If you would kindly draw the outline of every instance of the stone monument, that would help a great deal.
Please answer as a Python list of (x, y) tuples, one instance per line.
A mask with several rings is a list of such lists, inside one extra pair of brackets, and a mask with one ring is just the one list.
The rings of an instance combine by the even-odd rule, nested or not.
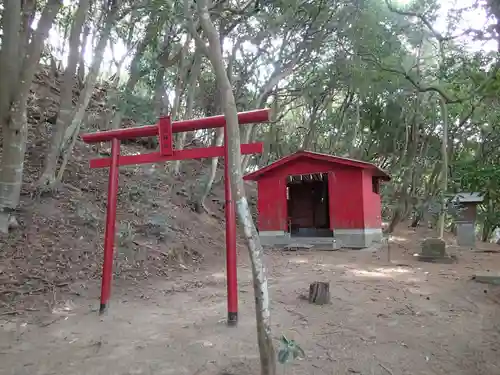
[(428, 238), (423, 241), (421, 247), (422, 250), (420, 254), (415, 254), (418, 260), (426, 262), (445, 263), (451, 263), (455, 261), (455, 257), (449, 256), (446, 252), (446, 244), (444, 240), (439, 238)]
[(477, 212), (477, 205), (483, 202), (483, 196), (479, 193), (469, 193), (464, 192), (456, 194), (452, 201), (458, 209), (455, 218), (455, 223), (457, 242), (457, 246), (470, 247), (475, 247), (475, 231)]

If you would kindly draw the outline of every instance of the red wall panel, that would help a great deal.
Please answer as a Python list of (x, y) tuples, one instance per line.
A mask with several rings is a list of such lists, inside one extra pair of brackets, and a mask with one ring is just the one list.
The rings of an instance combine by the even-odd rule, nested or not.
[(363, 170), (363, 194), (364, 216), (365, 228), (373, 228), (371, 229), (381, 228), (381, 199), (379, 194), (373, 191), (372, 178), (372, 172), (369, 170)]
[(363, 202), (362, 179), (362, 169), (339, 166), (335, 166), (331, 174), (334, 181), (329, 181), (329, 195), (331, 211), (331, 220), (333, 217), (332, 229), (359, 229), (364, 228), (364, 211)]
[(271, 174), (258, 180), (258, 221), (257, 226), (260, 231), (287, 231), (286, 216), (286, 180)]

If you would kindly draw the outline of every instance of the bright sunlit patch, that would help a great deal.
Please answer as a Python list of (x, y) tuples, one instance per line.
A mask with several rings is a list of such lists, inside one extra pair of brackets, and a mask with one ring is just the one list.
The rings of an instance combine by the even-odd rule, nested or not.
[(393, 268), (378, 268), (374, 270), (374, 271), (386, 274), (389, 273), (406, 273), (410, 272), (410, 270), (406, 268), (400, 267), (395, 267)]
[(59, 306), (52, 309), (52, 313), (58, 315), (66, 315), (72, 312), (75, 308), (74, 304), (70, 301), (66, 301), (64, 304)]
[(391, 268), (377, 268), (372, 270), (354, 269), (348, 271), (355, 276), (369, 277), (378, 278), (391, 278), (395, 274), (401, 274), (411, 272), (408, 269), (400, 267), (395, 267)]
[(288, 261), (291, 263), (295, 263), (300, 264), (309, 263), (309, 260), (305, 258), (295, 258)]
[(217, 279), (225, 279), (226, 277), (225, 273), (221, 272), (216, 272), (218, 273), (213, 273), (211, 276)]
[(378, 278), (390, 278), (391, 276), (387, 274), (381, 272), (364, 270), (358, 269), (354, 269), (356, 270), (350, 270), (350, 274), (351, 273), (355, 276), (369, 277)]
[(396, 236), (392, 236), (391, 234), (390, 238), (392, 241), (403, 242), (408, 242), (408, 239), (403, 237)]

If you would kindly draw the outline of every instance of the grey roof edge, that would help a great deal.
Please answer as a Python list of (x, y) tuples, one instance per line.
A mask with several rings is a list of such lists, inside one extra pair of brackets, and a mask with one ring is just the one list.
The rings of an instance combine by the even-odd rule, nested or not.
[(478, 192), (460, 192), (455, 195), (452, 200), (457, 202), (460, 203), (479, 203), (483, 202), (484, 198), (482, 194)]

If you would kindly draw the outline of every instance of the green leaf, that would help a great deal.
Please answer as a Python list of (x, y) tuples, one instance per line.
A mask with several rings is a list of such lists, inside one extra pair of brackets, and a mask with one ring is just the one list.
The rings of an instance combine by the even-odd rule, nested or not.
[(286, 346), (289, 346), (290, 341), (283, 335), (282, 335), (281, 339), (281, 343)]
[(287, 346), (286, 348), (282, 348), (278, 353), (278, 361), (280, 364), (284, 364), (288, 361), (290, 354), (290, 353)]

